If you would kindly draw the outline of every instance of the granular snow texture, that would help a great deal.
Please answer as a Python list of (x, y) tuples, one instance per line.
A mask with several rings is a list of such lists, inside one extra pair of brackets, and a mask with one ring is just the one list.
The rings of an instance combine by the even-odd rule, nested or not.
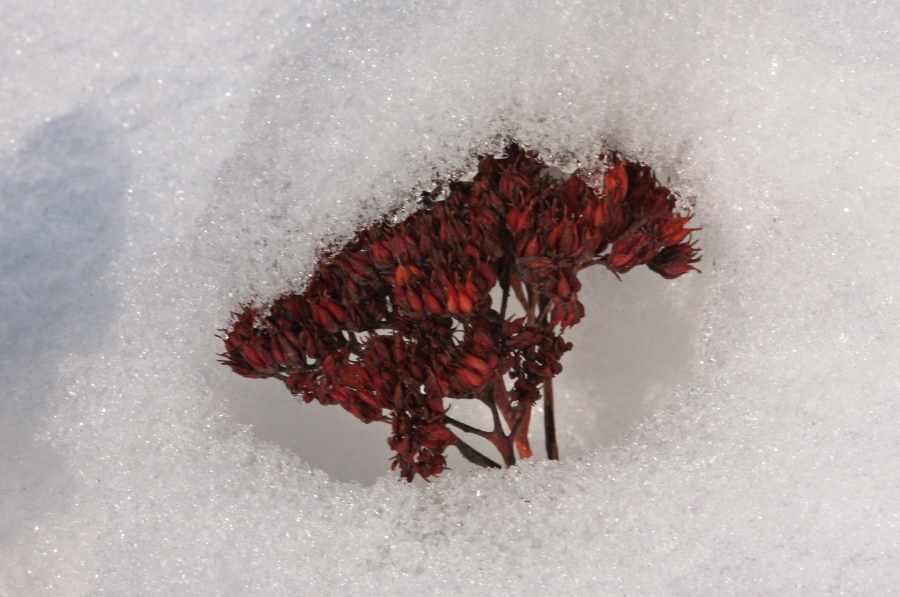
[[(13, 0), (0, 9), (0, 269), (0, 596), (480, 595), (891, 595), (900, 585), (900, 373), (898, 234), (900, 218), (900, 9), (896, 3), (511, 1), (156, 2)], [(260, 391), (216, 363), (217, 333), (239, 304), (302, 287), (317, 256), (439, 179), (470, 173), (480, 155), (499, 151), (513, 137), (562, 169), (571, 169), (609, 148), (653, 165), (696, 211), (704, 254), (701, 276), (646, 286), (665, 317), (637, 319), (635, 332), (585, 322), (584, 340), (609, 333), (625, 364), (640, 360), (659, 332), (658, 370), (686, 372), (669, 386), (631, 385), (654, 417), (599, 442), (587, 436), (605, 400), (586, 388), (607, 359), (592, 349), (571, 365), (574, 413), (563, 433), (570, 445), (591, 449), (558, 462), (535, 460), (505, 471), (455, 470), (426, 487), (411, 486), (386, 473), (370, 486), (343, 482), (309, 465), (330, 450), (275, 445), (235, 419), (237, 395)], [(609, 282), (592, 309), (627, 313), (639, 299)], [(368, 458), (363, 447), (332, 459)]]

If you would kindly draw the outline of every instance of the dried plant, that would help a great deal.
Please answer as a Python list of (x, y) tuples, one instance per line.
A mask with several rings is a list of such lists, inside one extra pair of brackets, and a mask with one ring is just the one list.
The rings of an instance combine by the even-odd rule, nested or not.
[[(562, 339), (563, 330), (578, 323), (584, 315), (577, 273), (599, 263), (618, 276), (643, 263), (665, 278), (675, 278), (693, 269), (699, 253), (690, 239), (689, 216), (676, 213), (676, 196), (659, 184), (649, 167), (613, 156), (602, 157), (598, 169), (557, 178), (535, 154), (512, 145), (504, 158), (483, 157), (473, 182), (453, 182), (422, 197), (422, 207), (400, 223), (380, 223), (364, 230), (339, 252), (324, 257), (305, 292), (284, 294), (266, 312), (248, 305), (235, 318), (231, 330), (223, 330), (226, 349), (222, 362), (244, 377), (279, 379), (302, 400), (340, 405), (364, 422), (383, 421), (393, 426), (388, 442), (395, 453), (392, 466), (407, 480), (439, 474), (446, 466), (444, 449), (455, 445), (466, 459), (485, 468), (502, 466), (461, 439), (461, 431), (482, 437), (496, 448), (505, 467), (532, 455), (528, 430), (534, 404), (543, 397), (548, 458), (559, 458), (555, 434), (552, 379), (563, 370), (559, 358), (572, 347)], [(479, 429), (453, 418), (444, 399), (481, 400), (492, 412), (493, 429)], [(525, 316), (514, 317), (507, 314), (510, 294), (521, 304)], [(496, 309), (490, 292), (499, 284), (502, 299)]]

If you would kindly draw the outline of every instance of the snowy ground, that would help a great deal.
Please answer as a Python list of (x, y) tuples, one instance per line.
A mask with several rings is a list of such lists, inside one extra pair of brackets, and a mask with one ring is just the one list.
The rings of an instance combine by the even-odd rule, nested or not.
[[(0, 383), (0, 596), (79, 595), (770, 595), (893, 594), (900, 585), (900, 337), (900, 279), (895, 252), (900, 243), (900, 8), (894, 2), (851, 3), (449, 1), (323, 2), (143, 2), (6, 0), (0, 10)], [(609, 337), (569, 366), (572, 409), (564, 433), (573, 458), (528, 463), (504, 472), (456, 470), (424, 488), (374, 476), (387, 465), (383, 431), (347, 422), (363, 438), (340, 455), (338, 418), (318, 419), (297, 437), (253, 409), (254, 403), (301, 411), (273, 389), (239, 379), (216, 363), (216, 332), (239, 302), (301, 285), (322, 243), (339, 241), (438, 176), (469, 171), (476, 154), (499, 150), (503, 135), (513, 136), (564, 168), (612, 147), (656, 166), (694, 206), (703, 227), (704, 274), (672, 283), (606, 282), (581, 343)], [(595, 388), (624, 366), (622, 386)], [(608, 406), (618, 391), (639, 405)]]

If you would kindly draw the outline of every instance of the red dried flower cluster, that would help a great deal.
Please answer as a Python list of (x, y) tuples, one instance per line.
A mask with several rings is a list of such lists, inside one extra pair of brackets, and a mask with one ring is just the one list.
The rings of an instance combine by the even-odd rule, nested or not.
[[(584, 314), (577, 272), (599, 263), (619, 275), (642, 263), (668, 279), (694, 269), (698, 251), (690, 241), (689, 215), (676, 215), (674, 194), (659, 184), (649, 167), (610, 155), (597, 170), (558, 178), (532, 153), (511, 145), (504, 158), (484, 157), (473, 182), (455, 182), (422, 197), (422, 207), (400, 224), (381, 223), (361, 231), (352, 243), (320, 261), (318, 271), (303, 294), (283, 294), (266, 313), (247, 305), (225, 333), (224, 363), (244, 377), (277, 378), (305, 401), (340, 405), (364, 422), (383, 421), (392, 425), (393, 464), (407, 480), (439, 474), (446, 466), (444, 449), (455, 444), (466, 459), (486, 467), (501, 466), (462, 440), (459, 431), (475, 434), (494, 444), (506, 467), (532, 455), (528, 433), (532, 407), (544, 395), (548, 457), (558, 458), (553, 420), (552, 378), (561, 372), (560, 357), (572, 347), (562, 339), (562, 330), (579, 322)], [(493, 430), (480, 430), (449, 416), (445, 398), (482, 400), (493, 412)], [(515, 318), (506, 316), (510, 293), (520, 302), (526, 315)], [(495, 309), (491, 292), (498, 283), (503, 297)], [(505, 377), (514, 382), (507, 390)]]

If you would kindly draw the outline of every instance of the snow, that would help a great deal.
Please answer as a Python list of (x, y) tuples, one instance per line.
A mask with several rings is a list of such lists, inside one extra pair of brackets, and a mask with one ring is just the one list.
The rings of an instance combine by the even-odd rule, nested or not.
[[(0, 13), (0, 253), (0, 595), (369, 595), (373, 594), (758, 595), (888, 594), (900, 584), (900, 472), (897, 272), (900, 118), (897, 112), (900, 11), (895, 3), (505, 2), (176, 2), (135, 3), (10, 1)], [(470, 172), (478, 154), (499, 150), (510, 135), (565, 169), (609, 147), (654, 165), (694, 208), (702, 225), (703, 274), (670, 282), (646, 279), (600, 280), (570, 362), (562, 462), (530, 461), (507, 471), (453, 470), (426, 487), (406, 485), (388, 473), (383, 431), (293, 404), (271, 384), (241, 380), (216, 363), (216, 333), (239, 303), (302, 286), (318, 250), (341, 241), (439, 177)], [(275, 406), (304, 424), (296, 432), (261, 413)]]

